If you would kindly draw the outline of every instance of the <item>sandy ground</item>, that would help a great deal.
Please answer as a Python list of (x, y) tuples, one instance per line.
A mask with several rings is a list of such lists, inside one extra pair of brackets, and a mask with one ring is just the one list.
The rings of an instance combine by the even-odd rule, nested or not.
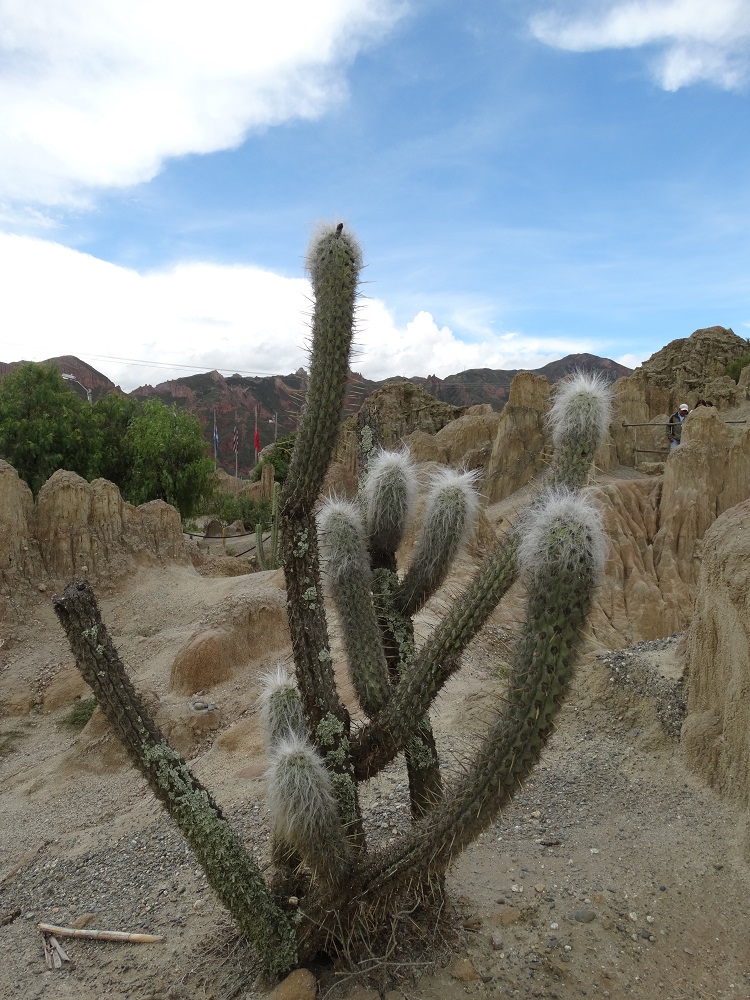
[[(663, 731), (653, 697), (621, 683), (624, 672), (591, 655), (579, 668), (575, 685), (537, 771), (491, 830), (467, 851), (449, 878), (455, 932), (446, 929), (436, 965), (398, 945), (380, 970), (388, 995), (443, 1000), (469, 995), (493, 997), (638, 997), (642, 1000), (750, 998), (750, 872), (740, 855), (738, 815), (683, 768), (678, 740)], [(97, 716), (79, 733), (62, 722), (76, 697), (85, 694), (47, 597), (32, 606), (10, 608), (0, 624), (0, 998), (57, 1000), (223, 998), (263, 996), (252, 952), (237, 936), (178, 834)], [(186, 719), (177, 729), (195, 773), (208, 785), (247, 844), (263, 858), (270, 839), (263, 799), (263, 748), (255, 713), (259, 674), (271, 664), (262, 646), (229, 679), (202, 694), (220, 709), (205, 733), (188, 711), (190, 698), (169, 692), (170, 669), (176, 651), (191, 634), (262, 600), (264, 588), (279, 591), (278, 574), (205, 578), (190, 568), (145, 572), (99, 596), (105, 620), (133, 676), (161, 711)], [(498, 618), (440, 701), (437, 727), (441, 752), (448, 768), (468, 752), (472, 731), (486, 721), (502, 689), (500, 664), (508, 624)], [(160, 944), (123, 944), (67, 939), (62, 943), (71, 960), (59, 969), (46, 969), (39, 921), (164, 935)], [(371, 832), (380, 840), (396, 836), (408, 819), (401, 771), (396, 765), (380, 776), (366, 795)], [(680, 675), (678, 638), (632, 653), (673, 680)], [(354, 983), (327, 970), (321, 992)], [(376, 997), (369, 986), (355, 985), (356, 997)]]

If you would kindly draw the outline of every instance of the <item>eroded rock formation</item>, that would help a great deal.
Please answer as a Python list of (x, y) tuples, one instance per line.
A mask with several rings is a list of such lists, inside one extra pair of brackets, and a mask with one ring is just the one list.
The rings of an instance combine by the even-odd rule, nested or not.
[(723, 513), (706, 533), (694, 615), (687, 635), (687, 653), (689, 672), (688, 716), (682, 731), (684, 753), (687, 764), (719, 791), (748, 809), (743, 849), (750, 862), (750, 498)]
[(668, 456), (663, 479), (616, 480), (595, 489), (607, 511), (607, 525), (612, 547), (605, 580), (591, 627), (602, 643), (613, 648), (636, 641), (654, 639), (686, 628), (691, 618), (703, 553), (703, 538), (718, 516), (744, 499), (750, 494), (750, 427), (725, 425), (716, 409), (699, 409), (690, 415), (684, 427), (682, 445)]
[(184, 545), (179, 512), (162, 501), (155, 501), (136, 507), (124, 501), (115, 485), (101, 478), (90, 483), (73, 472), (58, 470), (41, 489), (35, 504), (28, 487), (9, 464), (0, 460), (0, 582), (6, 594), (19, 586), (38, 586), (84, 576), (93, 582), (114, 579), (142, 565), (157, 565), (173, 562), (190, 562)]

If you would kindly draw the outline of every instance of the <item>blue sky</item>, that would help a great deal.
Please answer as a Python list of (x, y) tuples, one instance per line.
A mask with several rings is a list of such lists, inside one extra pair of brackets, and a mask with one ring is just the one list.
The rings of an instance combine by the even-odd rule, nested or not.
[(716, 323), (750, 337), (750, 1), (742, 0), (635, 0), (321, 0), (313, 5), (292, 0), (215, 0), (210, 9), (194, 0), (45, 0), (23, 5), (0, 1), (0, 253), (4, 290), (0, 297), (0, 361), (77, 354), (127, 389), (194, 371), (288, 373), (305, 364), (310, 291), (302, 267), (307, 238), (317, 219), (342, 219), (361, 239), (367, 264), (354, 367), (370, 378), (454, 373), (471, 367), (532, 368), (569, 353), (587, 351), (635, 365), (671, 340)]

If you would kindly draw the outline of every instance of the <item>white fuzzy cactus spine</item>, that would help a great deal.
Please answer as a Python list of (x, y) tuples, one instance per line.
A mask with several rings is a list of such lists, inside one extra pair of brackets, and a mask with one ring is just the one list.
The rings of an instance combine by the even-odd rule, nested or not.
[(273, 746), (291, 734), (301, 737), (305, 737), (306, 729), (303, 707), (295, 681), (291, 678), (282, 664), (278, 664), (276, 668), (262, 677), (263, 687), (260, 698), (261, 712), (268, 736), (269, 746)]
[(372, 600), (372, 576), (363, 520), (358, 505), (340, 500), (328, 500), (323, 506), (318, 517), (318, 530), (322, 563), (328, 585), (340, 616), (348, 657), (349, 671), (356, 694), (364, 711), (372, 717), (387, 699), (389, 687), (388, 672), (381, 634)]
[(608, 552), (608, 541), (602, 525), (601, 513), (588, 497), (560, 486), (550, 490), (528, 509), (517, 528), (519, 539), (517, 558), (519, 568), (531, 577), (543, 582), (557, 561), (575, 558), (588, 567), (594, 577), (598, 578), (603, 571)]
[(339, 818), (330, 776), (323, 762), (307, 739), (291, 735), (275, 744), (270, 754), (270, 763), (266, 773), (267, 799), (276, 837), (294, 849), (305, 863), (323, 880), (335, 885), (344, 874), (349, 854)]
[(381, 451), (371, 461), (362, 490), (367, 530), (372, 552), (394, 555), (415, 512), (418, 489), (416, 470), (407, 450), (393, 452)]
[(558, 383), (553, 403), (549, 415), (549, 422), (555, 447), (561, 447), (567, 438), (582, 435), (595, 435), (599, 441), (606, 436), (610, 422), (612, 405), (610, 384), (600, 373), (589, 374), (580, 372)]
[(423, 522), (416, 542), (412, 561), (401, 588), (403, 610), (410, 615), (419, 609), (444, 581), (454, 559), (473, 529), (479, 505), (479, 498), (475, 487), (477, 472), (458, 472), (452, 469), (443, 469), (433, 477), (426, 499)]
[(548, 419), (555, 450), (552, 480), (574, 490), (584, 484), (588, 476), (596, 449), (606, 436), (611, 418), (611, 389), (605, 378), (599, 374), (578, 373), (558, 383)]
[(324, 502), (317, 518), (321, 557), (325, 565), (327, 577), (335, 581), (353, 574), (360, 576), (370, 576), (370, 565), (366, 542), (365, 530), (360, 511), (356, 505), (347, 501), (331, 498)]

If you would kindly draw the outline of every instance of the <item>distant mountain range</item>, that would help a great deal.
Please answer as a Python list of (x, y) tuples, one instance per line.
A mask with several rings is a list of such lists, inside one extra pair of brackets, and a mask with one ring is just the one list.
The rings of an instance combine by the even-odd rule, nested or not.
[[(226, 377), (215, 371), (169, 380), (156, 386), (144, 385), (127, 394), (94, 368), (72, 355), (47, 360), (79, 383), (71, 382), (71, 388), (85, 398), (85, 388), (90, 390), (94, 401), (113, 391), (141, 399), (157, 397), (168, 405), (174, 404), (199, 416), (213, 455), (213, 428), (215, 419), (219, 437), (219, 462), (227, 471), (234, 472), (233, 434), (236, 425), (239, 439), (238, 463), (241, 474), (247, 473), (254, 463), (254, 436), (256, 413), (261, 447), (294, 430), (304, 397), (307, 376), (304, 370), (286, 376), (244, 377), (236, 374)], [(472, 369), (441, 379), (436, 376), (403, 378), (371, 381), (354, 372), (350, 373), (344, 416), (355, 414), (369, 395), (387, 381), (410, 381), (419, 385), (439, 400), (458, 406), (488, 403), (499, 412), (507, 400), (511, 382), (519, 370), (484, 369)], [(531, 371), (547, 378), (554, 383), (574, 371), (601, 372), (611, 381), (631, 374), (632, 370), (611, 360), (588, 354), (574, 354)], [(0, 362), (0, 378), (19, 364)]]

